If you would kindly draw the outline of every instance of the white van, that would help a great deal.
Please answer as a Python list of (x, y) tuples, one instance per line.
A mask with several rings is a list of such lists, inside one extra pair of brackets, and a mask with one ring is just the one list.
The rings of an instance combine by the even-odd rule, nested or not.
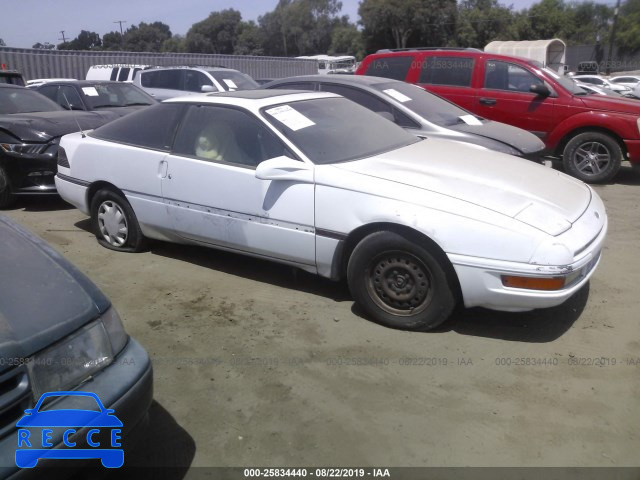
[(149, 67), (149, 65), (116, 64), (107, 64), (105, 65), (94, 65), (89, 68), (86, 76), (86, 80), (106, 80), (128, 82), (133, 82), (134, 79), (139, 71)]

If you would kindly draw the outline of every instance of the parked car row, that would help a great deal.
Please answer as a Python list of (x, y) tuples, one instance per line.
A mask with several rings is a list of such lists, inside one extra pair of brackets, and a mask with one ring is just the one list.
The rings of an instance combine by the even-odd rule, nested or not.
[(566, 172), (584, 181), (594, 183), (610, 181), (615, 177), (623, 160), (628, 160), (635, 166), (640, 165), (640, 101), (588, 94), (570, 78), (557, 73), (532, 60), (487, 53), (472, 49), (434, 49), (386, 50), (366, 57), (355, 74), (390, 78), (416, 84), (442, 96), (480, 117), (513, 125), (534, 133), (544, 141), (550, 154), (561, 158)]

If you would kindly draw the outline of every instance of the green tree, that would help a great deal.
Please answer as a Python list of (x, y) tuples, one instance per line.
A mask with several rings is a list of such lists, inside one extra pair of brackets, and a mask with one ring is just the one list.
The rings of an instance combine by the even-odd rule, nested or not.
[(104, 35), (102, 39), (102, 44), (103, 50), (116, 51), (120, 51), (124, 49), (123, 36), (120, 32), (113, 31)]
[(172, 35), (169, 26), (161, 22), (157, 21), (149, 24), (142, 22), (137, 26), (132, 26), (126, 30), (123, 36), (123, 44), (122, 46), (124, 51), (143, 52), (160, 52), (165, 41), (169, 39)]
[(227, 9), (219, 12), (212, 12), (206, 19), (192, 25), (186, 36), (186, 44), (189, 52), (200, 53), (233, 54), (238, 35), (239, 26), (242, 21), (241, 14), (239, 11), (232, 9)]
[(517, 35), (519, 40), (532, 40), (549, 39), (561, 37), (568, 27), (571, 20), (570, 8), (562, 0), (543, 0), (538, 3), (532, 5), (530, 9), (521, 11), (514, 22), (517, 30)]
[(177, 35), (173, 35), (172, 37), (164, 41), (162, 47), (162, 51), (165, 52), (183, 53), (187, 52), (186, 40), (185, 36)]
[(517, 39), (517, 34), (513, 29), (514, 17), (511, 7), (505, 7), (496, 0), (464, 0), (459, 4), (456, 37), (456, 45), (464, 47), (482, 48), (491, 41), (498, 40), (512, 40)]
[(263, 55), (264, 53), (262, 32), (256, 23), (252, 21), (247, 22), (241, 22), (238, 27), (238, 32), (237, 41), (234, 50), (234, 54), (239, 55)]
[(571, 4), (567, 12), (567, 23), (561, 32), (561, 38), (569, 44), (578, 45), (602, 43), (608, 42), (613, 14), (613, 8), (604, 4), (596, 3), (592, 1), (587, 1), (583, 3)]
[(276, 9), (258, 18), (258, 22), (261, 30), (264, 43), (265, 53), (272, 55), (294, 56), (326, 53), (331, 46), (333, 30), (348, 23), (348, 18), (338, 16), (343, 4), (337, 0), (279, 0)]
[(56, 47), (60, 50), (101, 50), (102, 42), (98, 33), (82, 30), (76, 38), (70, 41), (61, 43)]
[(640, 0), (627, 0), (620, 9), (618, 21), (618, 29), (616, 35), (616, 44), (622, 52), (627, 53), (635, 52), (640, 49)]
[(331, 44), (327, 53), (330, 55), (352, 55), (361, 60), (365, 55), (364, 43), (361, 32), (357, 28), (355, 25), (350, 24), (336, 27), (332, 33)]

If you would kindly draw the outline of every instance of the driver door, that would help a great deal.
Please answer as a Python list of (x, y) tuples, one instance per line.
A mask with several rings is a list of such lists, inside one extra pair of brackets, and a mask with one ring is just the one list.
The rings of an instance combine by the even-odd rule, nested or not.
[(283, 155), (295, 158), (282, 141), (249, 112), (229, 107), (192, 105), (177, 135), (172, 154), (166, 158), (162, 176), (162, 192), (172, 226), (176, 233), (186, 239), (306, 265), (315, 265), (314, 200), (314, 183), (307, 182), (256, 179), (255, 172), (257, 165), (264, 160)]

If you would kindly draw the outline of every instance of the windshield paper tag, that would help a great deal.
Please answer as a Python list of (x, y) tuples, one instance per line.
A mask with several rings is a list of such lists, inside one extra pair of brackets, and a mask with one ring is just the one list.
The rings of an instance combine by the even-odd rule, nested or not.
[(82, 89), (85, 95), (90, 96), (99, 96), (99, 94), (96, 89), (95, 87), (83, 87)]
[(295, 131), (311, 126), (315, 125), (315, 123), (288, 105), (285, 105), (266, 110), (266, 112), (292, 130)]
[(460, 119), (468, 125), (477, 126), (481, 126), (482, 122), (476, 117), (474, 115), (468, 114), (469, 115), (464, 115), (459, 117)]
[(234, 81), (230, 79), (223, 79), (223, 82), (231, 89), (238, 89), (238, 88)]
[(388, 90), (383, 90), (383, 92), (397, 100), (403, 103), (413, 100), (411, 98), (394, 89), (386, 89)]

